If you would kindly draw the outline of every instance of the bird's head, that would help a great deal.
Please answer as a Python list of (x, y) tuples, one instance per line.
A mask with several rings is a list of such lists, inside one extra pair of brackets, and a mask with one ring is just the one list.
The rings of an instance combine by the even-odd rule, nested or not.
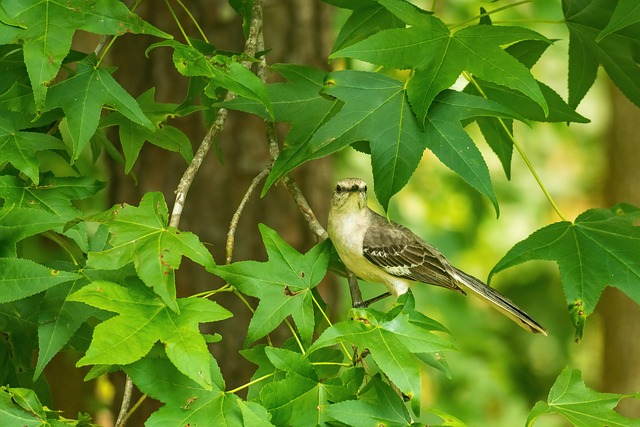
[(346, 209), (355, 211), (367, 208), (367, 186), (365, 182), (358, 178), (346, 178), (337, 182), (331, 201), (331, 208), (341, 210)]

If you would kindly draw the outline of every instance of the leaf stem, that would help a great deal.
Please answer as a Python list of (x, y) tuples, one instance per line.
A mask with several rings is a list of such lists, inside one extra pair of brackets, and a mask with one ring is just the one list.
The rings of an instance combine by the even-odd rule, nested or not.
[(448, 28), (453, 29), (463, 26), (480, 19), (480, 18), (509, 9), (510, 8), (520, 6), (520, 5), (532, 2), (534, 0), (523, 0), (508, 4), (504, 6), (482, 13), (470, 18), (456, 24), (452, 25)]
[(231, 390), (226, 391), (225, 393), (230, 394), (234, 394), (241, 390), (242, 390), (262, 381), (266, 379), (275, 375), (275, 373), (269, 373), (253, 380), (247, 383), (235, 388)]
[(174, 10), (171, 5), (170, 6), (169, 0), (165, 0), (165, 3), (169, 12), (171, 15), (178, 28), (185, 40), (185, 41), (189, 46), (193, 47), (189, 38), (179, 20)]
[(208, 39), (197, 21), (191, 12), (184, 4), (181, 0), (176, 0), (176, 1), (182, 8), (189, 17), (202, 37), (205, 42), (210, 43)]
[[(325, 311), (324, 311), (319, 303), (313, 294), (312, 295), (312, 299), (315, 304), (321, 313), (327, 323), (330, 327), (333, 326)], [(346, 355), (352, 363), (352, 358), (344, 343), (340, 342), (341, 345)]]
[[(518, 152), (540, 188), (550, 204), (562, 221), (567, 221), (565, 217), (561, 212), (543, 183), (536, 170), (521, 146), (516, 140), (513, 134), (509, 129), (502, 118), (498, 117), (498, 121), (506, 134)], [(481, 95), (484, 99), (489, 99), (481, 87), (472, 75), (466, 71), (463, 73), (465, 77)]]

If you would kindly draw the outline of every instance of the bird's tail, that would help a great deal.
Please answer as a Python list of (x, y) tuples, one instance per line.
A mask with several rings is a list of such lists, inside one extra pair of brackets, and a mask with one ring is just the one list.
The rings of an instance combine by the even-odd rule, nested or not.
[(540, 333), (546, 336), (547, 334), (546, 330), (536, 321), (525, 312), (504, 296), (478, 279), (461, 271), (454, 267), (456, 278), (463, 287), (464, 290), (472, 291), (473, 294), (490, 303), (494, 307), (513, 320), (525, 329), (534, 333)]

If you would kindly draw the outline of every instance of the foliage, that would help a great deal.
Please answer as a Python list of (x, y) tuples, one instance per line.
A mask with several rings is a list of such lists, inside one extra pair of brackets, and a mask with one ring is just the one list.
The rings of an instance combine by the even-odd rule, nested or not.
[[(178, 230), (179, 211), (170, 212), (162, 194), (149, 191), (136, 206), (123, 204), (95, 214), (103, 184), (90, 169), (77, 167), (82, 158), (97, 159), (103, 152), (124, 163), (124, 171), (129, 174), (145, 142), (179, 154), (189, 163), (194, 157), (189, 139), (168, 120), (202, 112), (224, 121), (224, 109), (236, 109), (290, 125), (283, 147), (270, 166), (262, 194), (300, 165), (351, 146), (370, 155), (376, 194), (384, 209), (409, 181), (426, 149), (492, 203), (497, 214), (500, 206), (486, 162), (465, 126), (475, 121), (509, 178), (514, 148), (539, 179), (513, 133), (513, 121), (589, 122), (574, 110), (594, 82), (599, 64), (628, 98), (640, 106), (640, 82), (637, 78), (637, 53), (640, 47), (640, 10), (632, 0), (619, 0), (615, 9), (605, 0), (562, 0), (561, 5), (569, 35), (568, 102), (530, 72), (553, 40), (525, 26), (493, 25), (493, 15), (520, 2), (459, 22), (449, 22), (404, 0), (327, 0), (350, 13), (336, 38), (330, 59), (359, 68), (328, 72), (299, 64), (278, 64), (270, 67), (287, 81), (267, 84), (250, 69), (262, 65), (269, 52), (223, 52), (206, 41), (188, 37), (184, 43), (141, 19), (117, 0), (6, 0), (0, 8), (0, 156), (0, 344), (1, 376), (0, 419), (2, 425), (92, 425), (85, 414), (71, 421), (52, 410), (43, 369), (57, 353), (69, 350), (82, 352), (77, 366), (92, 366), (87, 378), (122, 369), (143, 393), (165, 404), (146, 421), (148, 426), (205, 425), (410, 425), (424, 419), (422, 371), (432, 368), (450, 376), (444, 353), (454, 349), (445, 327), (416, 310), (412, 294), (404, 295), (386, 312), (368, 308), (351, 309), (347, 320), (333, 324), (316, 287), (324, 277), (332, 259), (331, 244), (324, 240), (302, 255), (266, 225), (259, 228), (270, 260), (217, 265), (197, 235)], [(578, 339), (606, 285), (617, 287), (640, 304), (638, 208), (625, 204), (587, 211), (569, 222), (540, 185), (562, 221), (544, 227), (513, 247), (494, 268), (492, 274), (530, 259), (556, 260)], [(103, 61), (110, 45), (101, 43), (94, 52), (73, 52), (70, 41), (78, 30), (116, 38), (124, 33), (147, 34), (163, 39), (147, 49), (171, 48), (176, 69), (194, 85), (182, 105), (155, 102), (153, 88), (136, 98), (118, 83)], [(258, 366), (251, 381), (230, 391), (207, 344), (217, 345), (219, 335), (201, 333), (200, 324), (220, 321), (234, 315), (213, 300), (220, 292), (232, 292), (254, 311), (241, 356)], [(536, 403), (527, 422), (530, 426), (543, 413), (557, 412), (580, 426), (631, 425), (611, 410), (623, 396), (598, 393), (585, 387), (578, 371), (567, 368), (561, 373), (546, 402)], [(185, 256), (229, 283), (202, 295), (177, 298), (175, 273)], [(242, 17), (248, 47), (260, 26), (259, 2), (231, 0), (230, 4)], [(37, 236), (48, 238), (63, 252), (36, 260), (23, 248)], [(284, 323), (292, 337), (279, 347), (273, 345), (269, 334)], [(463, 425), (457, 418), (433, 409), (445, 425)], [(52, 168), (42, 161), (45, 153), (65, 166)], [(118, 143), (109, 139), (106, 129), (118, 127)], [(462, 90), (451, 89), (461, 75), (468, 83)], [(245, 299), (246, 295), (260, 300), (255, 310)]]

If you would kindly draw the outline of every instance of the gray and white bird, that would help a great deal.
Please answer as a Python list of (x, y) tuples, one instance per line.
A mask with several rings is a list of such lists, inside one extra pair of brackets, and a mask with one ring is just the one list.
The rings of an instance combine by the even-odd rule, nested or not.
[(363, 180), (356, 178), (347, 178), (338, 182), (333, 193), (328, 219), (328, 233), (332, 242), (345, 266), (357, 276), (367, 281), (383, 283), (392, 295), (403, 295), (413, 283), (420, 282), (450, 289), (463, 294), (470, 293), (489, 303), (528, 331), (547, 335), (545, 329), (537, 322), (508, 299), (478, 279), (452, 266), (440, 252), (408, 229), (381, 216), (370, 209), (367, 204), (367, 186)]

